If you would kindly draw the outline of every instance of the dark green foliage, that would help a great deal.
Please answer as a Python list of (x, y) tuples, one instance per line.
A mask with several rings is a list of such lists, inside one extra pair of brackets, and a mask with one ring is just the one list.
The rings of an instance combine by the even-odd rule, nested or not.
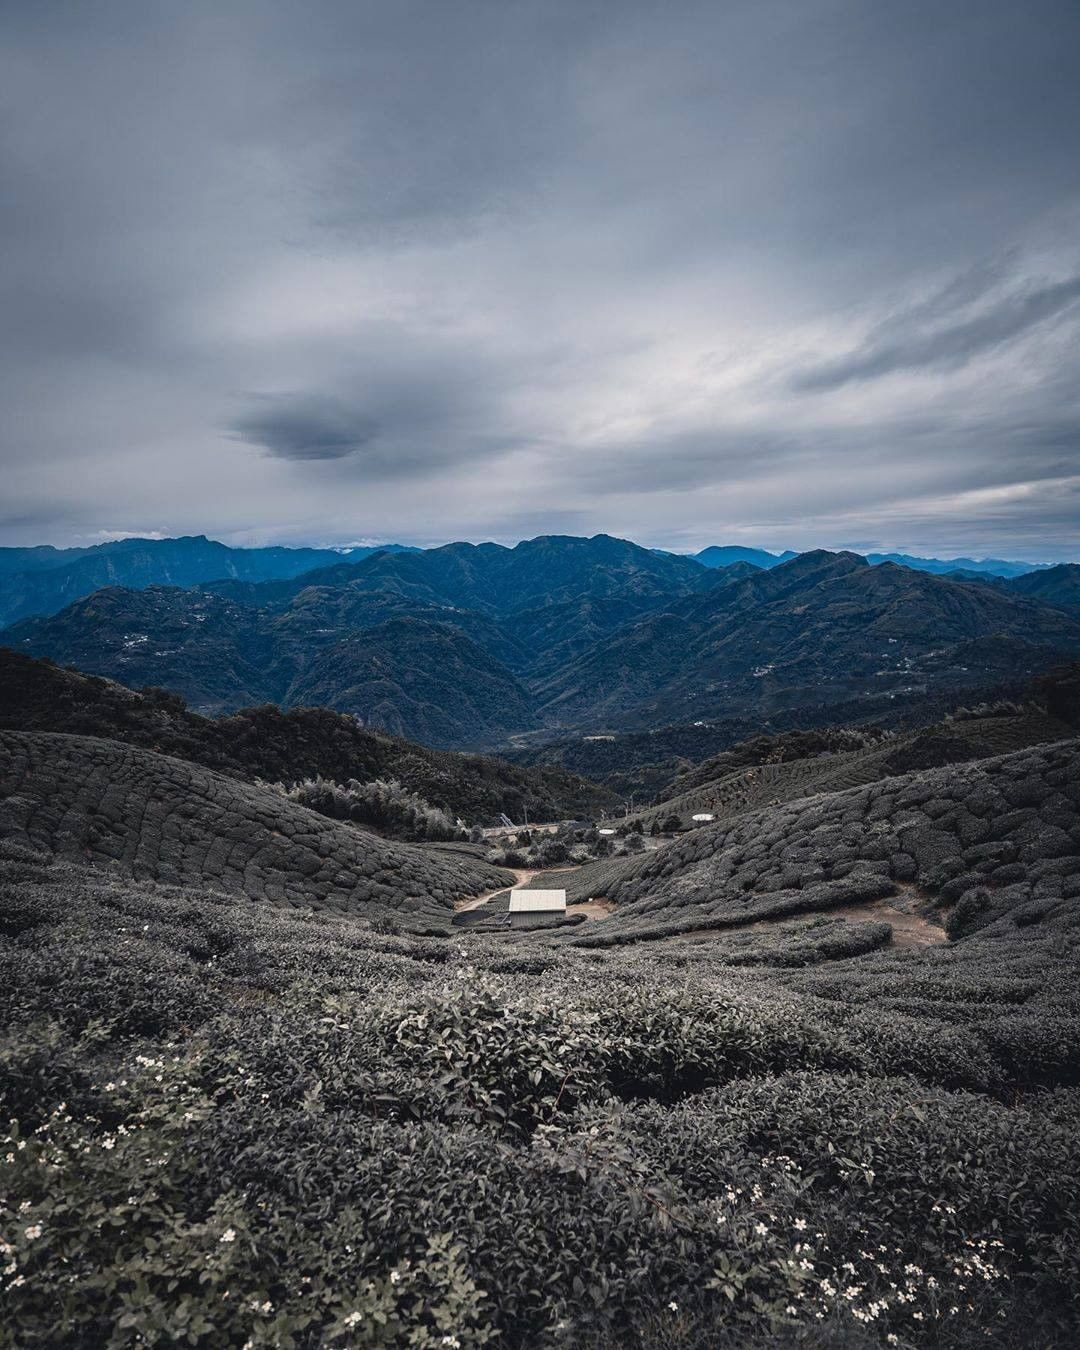
[(1073, 727), (1080, 727), (1080, 662), (1074, 662), (1067, 665), (1056, 667), (1034, 682), (1036, 691), (1043, 700), (1050, 713)]
[(412, 841), (446, 841), (466, 838), (465, 832), (450, 815), (404, 789), (400, 783), (378, 779), (364, 784), (351, 779), (347, 784), (338, 784), (318, 777), (288, 786), (273, 785), (287, 799), (334, 819), (347, 820), (370, 827), (387, 836)]

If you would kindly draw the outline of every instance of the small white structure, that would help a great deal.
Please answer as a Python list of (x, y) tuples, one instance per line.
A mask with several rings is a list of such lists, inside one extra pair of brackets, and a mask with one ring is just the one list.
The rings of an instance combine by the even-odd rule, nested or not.
[(692, 821), (699, 823), (706, 823), (714, 820), (714, 813), (697, 813), (692, 816)]
[(598, 828), (598, 834), (602, 836), (613, 836), (616, 834), (616, 830), (612, 828)]
[(521, 889), (510, 890), (509, 911), (511, 915), (518, 913), (566, 913), (566, 889)]

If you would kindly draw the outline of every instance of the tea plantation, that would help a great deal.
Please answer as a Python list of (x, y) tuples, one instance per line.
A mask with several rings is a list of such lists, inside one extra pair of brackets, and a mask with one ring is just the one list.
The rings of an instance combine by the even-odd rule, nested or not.
[[(399, 846), (178, 760), (86, 738), (3, 733), (0, 775), (0, 1120), (0, 1345), (15, 1347), (502, 1347), (664, 1348), (1074, 1347), (1080, 1334), (1080, 765), (1075, 740), (903, 775), (743, 813), (633, 859), (595, 865), (615, 913), (543, 934), (450, 928), (453, 899), (504, 887), (510, 878), (462, 850)], [(933, 940), (902, 947), (886, 907), (920, 916)]]

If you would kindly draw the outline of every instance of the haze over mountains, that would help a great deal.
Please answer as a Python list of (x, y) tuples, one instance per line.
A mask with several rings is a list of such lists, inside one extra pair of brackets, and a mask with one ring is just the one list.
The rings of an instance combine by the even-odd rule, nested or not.
[[(489, 748), (526, 734), (642, 728), (713, 718), (824, 720), (862, 720), (1029, 676), (1080, 651), (1079, 567), (1069, 563), (1012, 577), (965, 573), (950, 575), (819, 549), (759, 567), (745, 557), (717, 567), (601, 535), (589, 539), (546, 535), (515, 546), (458, 543), (424, 551), (380, 550), (290, 574), (297, 563), (290, 550), (228, 550), (205, 541), (137, 541), (141, 547), (94, 555), (95, 565), (147, 576), (147, 559), (157, 559), (176, 578), (228, 564), (224, 576), (181, 584), (108, 585), (48, 616), (20, 620), (0, 634), (3, 644), (135, 686), (159, 685), (181, 694), (198, 712), (219, 713), (262, 702), (321, 706), (354, 714), (366, 724), (439, 747)], [(46, 579), (85, 565), (82, 558), (40, 572)]]

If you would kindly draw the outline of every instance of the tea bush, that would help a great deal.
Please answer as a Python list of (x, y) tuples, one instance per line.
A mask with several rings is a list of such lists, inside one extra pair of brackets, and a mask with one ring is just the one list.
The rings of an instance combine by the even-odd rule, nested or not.
[[(384, 914), (265, 904), (238, 892), (134, 878), (125, 868), (60, 860), (23, 842), (0, 844), (0, 1346), (65, 1350), (105, 1347), (540, 1347), (646, 1350), (785, 1347), (973, 1350), (977, 1346), (1070, 1349), (1080, 1338), (1080, 894), (1073, 881), (1074, 762), (1056, 749), (953, 771), (964, 803), (933, 776), (808, 801), (676, 841), (668, 854), (588, 864), (572, 887), (626, 887), (629, 918), (595, 925), (635, 936), (637, 945), (584, 946), (583, 930), (391, 932)], [(921, 950), (897, 950), (887, 922), (805, 916), (824, 895), (834, 906), (898, 892), (901, 872), (953, 887), (954, 939)], [(717, 930), (715, 906), (728, 915), (784, 920)], [(678, 923), (714, 928), (706, 941), (669, 937)], [(973, 914), (964, 899), (982, 890), (988, 901)]]

